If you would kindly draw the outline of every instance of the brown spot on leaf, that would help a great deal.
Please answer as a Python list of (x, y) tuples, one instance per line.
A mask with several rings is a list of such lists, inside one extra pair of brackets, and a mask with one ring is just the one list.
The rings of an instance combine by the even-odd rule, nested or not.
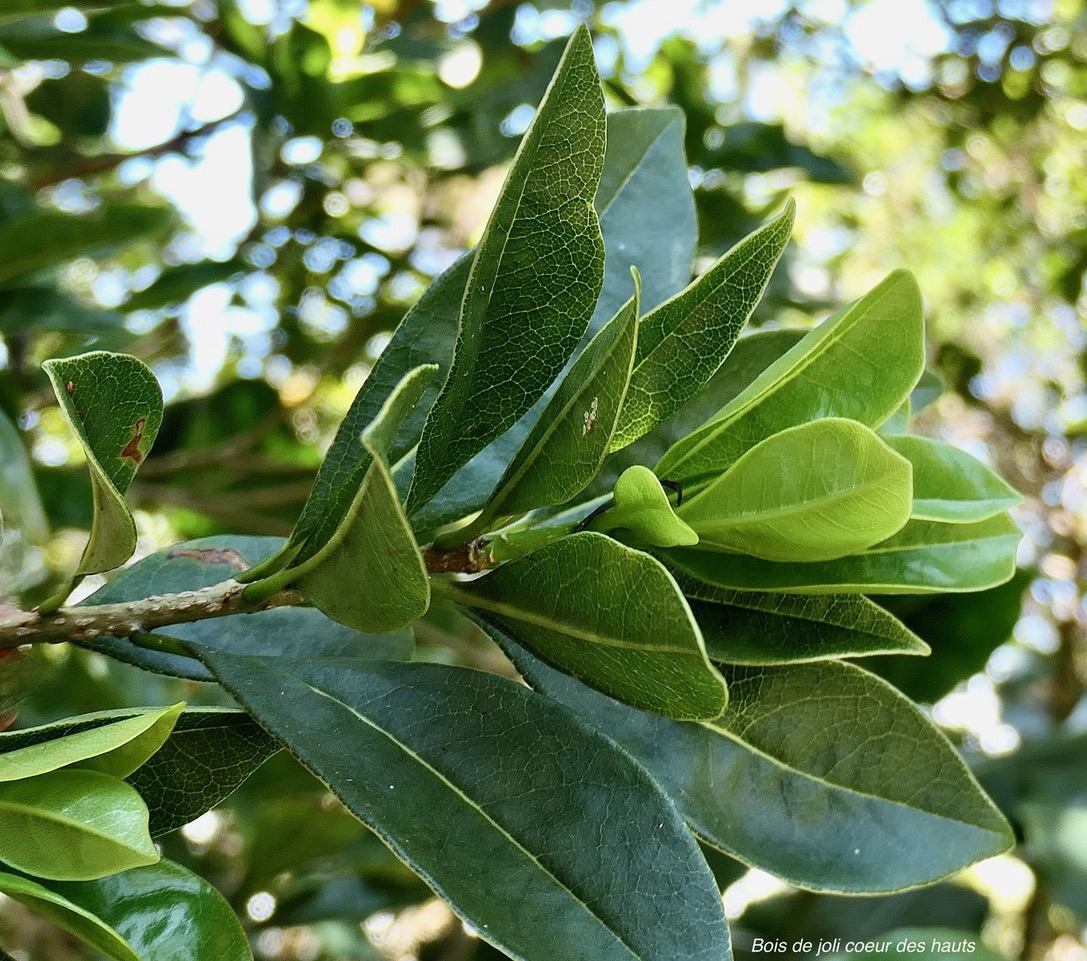
[(67, 394), (71, 395), (74, 391), (74, 383), (70, 381), (66, 383), (66, 390)]
[(170, 551), (167, 555), (167, 559), (184, 558), (189, 558), (205, 564), (226, 564), (232, 566), (239, 571), (247, 570), (251, 565), (233, 548), (218, 549), (214, 548), (180, 548)]
[(130, 459), (137, 465), (141, 464), (143, 459), (143, 453), (139, 450), (139, 445), (142, 439), (144, 429), (146, 425), (146, 418), (142, 417), (136, 421), (134, 428), (134, 434), (120, 454), (121, 459)]

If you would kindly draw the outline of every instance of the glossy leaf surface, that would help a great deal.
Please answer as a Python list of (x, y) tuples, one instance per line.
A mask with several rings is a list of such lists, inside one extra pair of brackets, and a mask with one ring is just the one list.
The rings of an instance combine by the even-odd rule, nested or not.
[(823, 563), (780, 563), (731, 553), (676, 549), (664, 554), (668, 564), (708, 584), (742, 590), (823, 593), (915, 593), (983, 590), (1009, 580), (1015, 570), (1016, 550), (1022, 533), (1006, 514), (971, 524), (945, 524), (915, 519), (890, 538), (861, 553)]
[(91, 882), (50, 884), (57, 893), (112, 926), (135, 950), (142, 961), (251, 961), (252, 956), (247, 939), (232, 908), (211, 884), (182, 866), (167, 860), (126, 871)]
[(928, 438), (911, 436), (889, 437), (887, 443), (913, 464), (914, 490), (912, 516), (921, 520), (941, 521), (947, 523), (967, 523), (984, 520), (1016, 506), (1022, 501), (1022, 496), (982, 462), (952, 445)]
[(684, 723), (642, 713), (604, 697), (550, 669), (505, 638), (498, 638), (531, 685), (573, 708), (613, 737), (652, 773), (699, 836), (733, 856), (796, 885), (815, 890), (868, 893), (897, 890), (941, 879), (973, 862), (1006, 851), (1014, 840), (1007, 824), (946, 739), (913, 704), (880, 679), (853, 665), (832, 661), (775, 668), (729, 667), (730, 706), (715, 722)]
[(897, 270), (862, 299), (843, 309), (806, 335), (801, 341), (772, 364), (704, 426), (676, 443), (661, 459), (656, 469), (659, 476), (701, 485), (718, 476), (755, 444), (778, 431), (825, 417), (844, 417), (874, 428), (891, 416), (907, 397), (920, 376), (924, 361), (924, 324), (917, 281), (907, 272)]
[(702, 632), (710, 659), (733, 664), (772, 665), (883, 654), (928, 654), (928, 645), (892, 615), (863, 596), (848, 594), (796, 595), (738, 591), (716, 588), (682, 576), (677, 579), (686, 596)]
[(462, 308), (460, 329), (450, 374), (428, 417), (420, 442), (412, 488), (408, 498), (409, 514), (431, 499), (463, 464), (511, 426), (533, 406), (565, 364), (586, 328), (603, 282), (604, 247), (594, 203), (600, 181), (605, 145), (604, 102), (588, 30), (582, 26), (574, 34), (534, 120), (526, 133), (474, 258)]
[(322, 613), (336, 621), (358, 630), (379, 633), (402, 629), (425, 612), (430, 602), (430, 584), (423, 561), (398, 496), (384, 453), (403, 424), (414, 409), (437, 370), (433, 365), (416, 368), (405, 376), (360, 439), (370, 455), (370, 465), (350, 507), (330, 541), (299, 569), (300, 577), (290, 579)]
[(259, 767), (280, 749), (278, 744), (242, 711), (227, 709), (188, 709), (178, 719), (177, 725), (162, 748), (128, 778), (128, 782), (137, 790), (148, 806), (150, 817), (149, 829), (153, 838), (163, 835), (195, 819), (227, 798)]
[(512, 634), (549, 663), (616, 698), (654, 712), (682, 718), (709, 718), (719, 716), (727, 700), (724, 684), (707, 659), (701, 637), (687, 605), (670, 575), (656, 559), (595, 532), (582, 532), (555, 541), (476, 580), (443, 588), (450, 598), (477, 611), (482, 617)]
[(81, 940), (114, 961), (143, 961), (123, 937), (100, 918), (32, 879), (0, 871), (0, 893), (12, 898)]
[(762, 228), (740, 242), (684, 290), (648, 314), (642, 321), (636, 358), (627, 398), (611, 448), (615, 450), (629, 445), (676, 412), (705, 387), (727, 357), (742, 330), (757, 305), (789, 239), (796, 207), (790, 200), (784, 211)]
[(677, 515), (699, 534), (699, 546), (734, 551), (776, 561), (826, 561), (866, 549), (897, 532), (910, 517), (912, 487), (910, 462), (887, 446), (873, 431), (854, 421), (830, 417), (781, 431), (756, 445), (738, 459), (735, 464), (678, 508)]
[(660, 482), (652, 471), (642, 465), (635, 465), (624, 472), (617, 480), (613, 493), (613, 505), (591, 523), (591, 529), (602, 532), (615, 531), (640, 543), (660, 547), (689, 546), (699, 543), (699, 536), (692, 528), (676, 515)]
[(58, 770), (27, 779), (0, 784), (0, 861), (34, 876), (47, 879), (84, 880), (158, 861), (159, 856), (148, 834), (148, 811), (136, 791), (119, 779), (95, 771)]
[(19, 780), (78, 763), (83, 768), (123, 778), (132, 773), (161, 747), (169, 735), (184, 705), (180, 703), (170, 707), (143, 711), (121, 711), (68, 719), (57, 724), (0, 734), (0, 781)]
[(119, 566), (129, 559), (136, 547), (136, 527), (123, 495), (153, 443), (162, 420), (163, 406), (161, 388), (148, 367), (132, 356), (98, 351), (60, 360), (48, 360), (42, 365), (50, 379), (64, 417), (86, 452), (94, 499), (94, 519), (90, 538), (77, 569), (78, 574), (98, 573)]
[[(489, 674), (437, 665), (269, 663), (208, 650), (201, 654), (223, 684), (476, 929), (513, 958), (531, 961), (581, 957), (598, 961), (669, 958), (678, 961), (717, 961), (730, 957), (727, 932), (714, 882), (679, 818), (648, 776), (623, 754), (560, 707), (518, 685)], [(344, 766), (343, 757), (366, 758), (365, 763)]]
[[(377, 635), (362, 633), (332, 621), (315, 609), (283, 607), (257, 613), (172, 625), (165, 632), (171, 637), (245, 654), (259, 654), (269, 657), (315, 657), (348, 656), (402, 659), (410, 657), (414, 642), (408, 630)], [(197, 590), (223, 582), (274, 555), (284, 545), (282, 538), (233, 535), (195, 539), (158, 551), (122, 571), (82, 603), (91, 605), (131, 601), (157, 594)], [(194, 680), (211, 680), (209, 672), (195, 659), (140, 647), (125, 638), (97, 638), (81, 645), (147, 670)]]

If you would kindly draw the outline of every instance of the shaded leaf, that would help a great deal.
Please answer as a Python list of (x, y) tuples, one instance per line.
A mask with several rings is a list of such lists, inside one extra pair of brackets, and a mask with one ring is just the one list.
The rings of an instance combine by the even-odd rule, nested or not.
[(161, 387), (148, 367), (132, 356), (98, 351), (60, 360), (48, 360), (42, 365), (50, 379), (64, 417), (85, 451), (92, 483), (95, 511), (90, 538), (77, 568), (76, 574), (98, 573), (119, 566), (129, 559), (136, 547), (136, 527), (123, 495), (153, 443), (162, 419), (163, 405)]
[(661, 459), (656, 468), (658, 475), (695, 485), (704, 484), (719, 475), (756, 443), (783, 429), (825, 417), (844, 417), (874, 428), (891, 416), (907, 397), (921, 375), (924, 359), (924, 326), (920, 294), (913, 276), (897, 270), (862, 299), (833, 315), (772, 364), (704, 426), (675, 444)]
[(149, 286), (133, 294), (123, 306), (124, 311), (151, 310), (161, 308), (184, 301), (201, 288), (226, 281), (246, 268), (244, 261), (236, 259), (223, 262), (206, 261), (166, 268)]
[(790, 201), (783, 212), (762, 228), (740, 242), (684, 290), (648, 314), (641, 322), (638, 347), (628, 394), (611, 447), (614, 451), (630, 444), (668, 418), (703, 389), (724, 362), (763, 293), (790, 237), (796, 206)]
[(624, 472), (617, 480), (613, 493), (614, 505), (590, 523), (591, 529), (601, 532), (622, 532), (625, 539), (632, 539), (637, 543), (661, 547), (690, 546), (698, 543), (699, 535), (674, 513), (660, 482), (652, 471), (642, 465), (635, 465)]
[(826, 562), (810, 563), (781, 563), (731, 553), (676, 549), (664, 553), (667, 563), (705, 583), (731, 589), (813, 593), (912, 593), (974, 591), (1005, 583), (1015, 571), (1016, 550), (1022, 535), (1016, 524), (1003, 514), (984, 521), (968, 524), (947, 524), (913, 519), (890, 538), (861, 553)]
[(106, 922), (125, 938), (143, 961), (251, 961), (252, 956), (247, 939), (233, 910), (220, 893), (207, 881), (176, 863), (163, 860), (154, 865), (132, 869), (97, 880), (79, 883), (58, 883), (49, 885), (60, 895)]
[(148, 812), (144, 803), (132, 787), (119, 779), (95, 771), (57, 770), (31, 778), (0, 784), (0, 860), (17, 869), (40, 878), (63, 880), (87, 880), (140, 865), (152, 864), (160, 858), (148, 833)]
[[(410, 657), (414, 642), (409, 630), (377, 635), (359, 632), (334, 622), (312, 608), (283, 607), (257, 613), (172, 625), (164, 631), (171, 637), (243, 654), (293, 658), (346, 656), (403, 659)], [(281, 538), (231, 535), (200, 538), (160, 550), (118, 573), (107, 584), (83, 601), (81, 605), (121, 603), (167, 592), (193, 591), (219, 584), (275, 554), (284, 544)], [(125, 638), (98, 638), (79, 642), (86, 647), (143, 669), (194, 680), (211, 680), (211, 674), (195, 659), (137, 646)]]
[[(222, 683), (442, 896), (489, 941), (519, 960), (586, 957), (597, 961), (668, 958), (716, 961), (730, 957), (727, 931), (715, 885), (689, 834), (651, 780), (605, 739), (581, 726), (568, 712), (520, 686), (490, 674), (429, 664), (296, 663), (271, 667), (265, 661), (204, 650), (198, 652)], [(345, 770), (344, 754), (367, 760)]]
[(739, 458), (720, 478), (715, 479), (677, 509), (677, 515), (699, 534), (699, 547), (736, 551), (769, 560), (784, 561), (827, 561), (863, 550), (896, 533), (911, 516), (911, 462), (894, 452), (873, 431), (852, 420), (829, 418), (787, 429), (764, 439)]
[(183, 702), (169, 707), (136, 711), (123, 710), (66, 719), (59, 723), (12, 732), (0, 733), (0, 781), (18, 780), (73, 765), (122, 778), (132, 773), (159, 749), (167, 738), (184, 706)]
[(157, 837), (179, 828), (216, 806), (228, 797), (266, 760), (279, 750), (279, 745), (242, 711), (227, 709), (187, 709), (178, 719), (177, 725), (164, 745), (151, 759), (127, 779), (140, 794), (149, 808), (151, 836)]
[(883, 654), (928, 654), (930, 647), (896, 618), (863, 596), (834, 594), (810, 595), (789, 595), (727, 590), (710, 586), (680, 575), (677, 580), (685, 594), (702, 632), (710, 659), (733, 664), (768, 665)]
[(872, 950), (865, 950), (828, 954), (828, 959), (839, 961), (898, 961), (904, 956), (923, 961), (1006, 961), (1005, 957), (982, 944), (976, 931), (934, 927), (903, 927), (884, 933), (865, 943), (872, 945)]
[(847, 662), (828, 661), (775, 668), (727, 668), (731, 705), (715, 722), (683, 723), (636, 711), (596, 693), (545, 666), (506, 637), (496, 636), (531, 685), (579, 712), (624, 747), (652, 773), (699, 836), (733, 856), (802, 888), (849, 893), (870, 893), (897, 890), (938, 880), (978, 860), (1006, 851), (1014, 841), (1008, 825), (946, 739), (911, 702), (880, 679)]
[(18, 529), (28, 541), (42, 545), (49, 535), (49, 524), (40, 500), (30, 461), (18, 429), (4, 413), (0, 410), (0, 523), (5, 530)]
[(598, 533), (584, 532), (554, 541), (473, 581), (443, 586), (443, 593), (516, 637), (550, 664), (615, 697), (648, 710), (678, 718), (709, 718), (718, 716), (728, 701), (724, 685), (707, 658), (700, 633), (687, 605), (670, 575), (655, 559)]
[(111, 927), (95, 915), (31, 879), (7, 873), (0, 872), (0, 893), (14, 899), (73, 935), (114, 961), (142, 961), (125, 939)]
[(588, 30), (583, 26), (574, 33), (535, 119), (524, 137), (473, 261), (461, 314), (460, 329), (449, 376), (429, 414), (420, 441), (408, 505), (409, 515), (429, 501), (460, 468), (528, 411), (562, 369), (588, 325), (603, 281), (604, 249), (594, 202), (602, 169), (605, 133), (604, 103)]
[(984, 464), (964, 451), (943, 442), (923, 437), (901, 436), (887, 439), (887, 443), (897, 452), (910, 460), (913, 466), (914, 487), (912, 516), (918, 519), (956, 523), (966, 523), (984, 520), (1020, 504), (1022, 496)]

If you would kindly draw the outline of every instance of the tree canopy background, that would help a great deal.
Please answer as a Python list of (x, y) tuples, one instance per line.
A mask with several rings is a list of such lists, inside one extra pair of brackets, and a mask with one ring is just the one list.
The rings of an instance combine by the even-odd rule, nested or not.
[[(1087, 610), (1082, 596), (1087, 536), (1087, 332), (1083, 283), (1087, 256), (1087, 7), (1075, 0), (887, 2), (540, 4), (341, 0), (159, 3), (14, 0), (0, 14), (0, 431), (0, 510), (11, 522), (0, 532), (0, 598), (43, 599), (85, 539), (91, 500), (76, 445), (65, 432), (39, 362), (93, 348), (127, 350), (153, 366), (170, 402), (155, 452), (132, 487), (144, 554), (180, 539), (216, 533), (288, 534), (323, 450), (392, 327), (433, 277), (476, 241), (518, 141), (576, 23), (589, 21), (611, 105), (680, 105), (705, 266), (794, 196), (799, 226), (754, 323), (811, 324), (900, 265), (915, 271), (926, 299), (931, 362), (948, 389), (922, 416), (921, 428), (990, 462), (1028, 497), (1016, 516), (1026, 534), (1015, 581), (983, 594), (887, 601), (933, 648), (932, 658), (879, 668), (908, 695), (929, 704), (1022, 836), (1019, 849), (935, 888), (863, 901), (791, 891), (718, 855), (717, 867), (740, 955), (758, 938), (864, 937), (918, 924), (973, 929), (1005, 956), (1083, 961), (1087, 914)], [(316, 782), (280, 755), (219, 811), (169, 839), (169, 855), (214, 880), (255, 930), (258, 955), (273, 958), (490, 958), (363, 826), (334, 810)], [(201, 686), (153, 677), (68, 647), (32, 653), (3, 675), (24, 725), (106, 707), (210, 697)], [(451, 643), (466, 663), (494, 663), (496, 650), (437, 610), (418, 639)], [(5, 904), (0, 928), (47, 959), (77, 951)], [(22, 469), (32, 470), (38, 496), (12, 501)]]

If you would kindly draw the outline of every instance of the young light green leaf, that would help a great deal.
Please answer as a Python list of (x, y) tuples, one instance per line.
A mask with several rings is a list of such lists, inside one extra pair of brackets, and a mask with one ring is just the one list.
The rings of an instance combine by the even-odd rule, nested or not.
[(582, 532), (552, 542), (474, 581), (442, 587), (449, 598), (476, 611), (516, 637), (549, 663), (624, 702), (676, 718), (711, 718), (719, 715), (728, 701), (724, 684), (707, 659), (701, 636), (687, 604), (672, 578), (656, 559), (595, 532)]
[(408, 498), (409, 514), (428, 502), (462, 466), (530, 409), (562, 369), (585, 330), (602, 286), (604, 263), (603, 240), (593, 202), (599, 185), (604, 154), (605, 120), (603, 96), (587, 27), (576, 30), (533, 122), (522, 141), (490, 221), (475, 254), (462, 308), (460, 331), (449, 376), (427, 418), (417, 454), (415, 474)]
[(736, 245), (684, 290), (644, 317), (629, 392), (611, 447), (612, 451), (629, 445), (676, 412), (703, 389), (724, 362), (761, 297), (790, 237), (796, 207), (791, 200), (781, 214)]
[(768, 437), (743, 454), (726, 472), (677, 508), (677, 515), (698, 533), (700, 547), (740, 552), (768, 560), (803, 562), (827, 561), (861, 551), (896, 533), (909, 520), (912, 490), (910, 462), (887, 446), (873, 431), (854, 421), (831, 417), (787, 429)]
[(867, 295), (829, 318), (771, 365), (703, 427), (676, 443), (661, 459), (656, 468), (658, 475), (692, 485), (702, 485), (720, 475), (752, 446), (783, 429), (826, 417), (844, 417), (875, 428), (899, 409), (921, 375), (924, 359), (924, 325), (920, 294), (915, 279), (906, 271), (896, 271)]
[(1022, 534), (1014, 522), (1004, 514), (972, 524), (946, 524), (911, 519), (897, 534), (861, 553), (822, 563), (780, 563), (738, 554), (681, 549), (666, 551), (663, 556), (669, 565), (705, 583), (730, 589), (814, 594), (837, 593), (910, 593), (979, 591), (1005, 582), (1014, 574), (1017, 546)]
[(56, 880), (87, 880), (157, 861), (159, 856), (148, 833), (148, 809), (134, 789), (123, 781), (95, 771), (58, 770), (21, 780), (0, 784), (0, 860), (29, 875)]
[(504, 516), (565, 502), (584, 488), (596, 476), (605, 455), (627, 390), (637, 338), (639, 294), (637, 288), (634, 296), (594, 338), (577, 359), (529, 433), (501, 479), (484, 513), (488, 517)]
[[(458, 319), (472, 258), (465, 256), (436, 280), (402, 319), (346, 414), (320, 467), (305, 506), (284, 549), (241, 578), (248, 581), (258, 574), (267, 575), (291, 562), (303, 563), (330, 541), (358, 491), (370, 463), (369, 454), (359, 442), (361, 433), (377, 416), (404, 376), (417, 367), (434, 363), (443, 375), (448, 372), (457, 335)], [(398, 439), (387, 448), (385, 455), (394, 465), (415, 445), (427, 413), (439, 389), (436, 377), (405, 421)]]
[(40, 916), (45, 918), (76, 937), (113, 961), (144, 961), (120, 934), (97, 916), (29, 878), (0, 872), (0, 893), (21, 903)]
[[(413, 369), (402, 380), (360, 440), (370, 456), (370, 464), (358, 492), (329, 543), (301, 565), (289, 567), (269, 580), (271, 584), (292, 583), (327, 617), (358, 630), (379, 633), (401, 629), (426, 612), (430, 599), (430, 584), (426, 568), (400, 502), (384, 453), (438, 370), (434, 364)], [(246, 589), (263, 589), (260, 580)]]
[(162, 419), (163, 407), (161, 388), (149, 368), (133, 356), (97, 351), (65, 359), (49, 360), (42, 365), (50, 379), (64, 417), (76, 435), (85, 452), (92, 482), (94, 517), (90, 538), (76, 571), (77, 575), (97, 573), (119, 566), (129, 559), (136, 547), (136, 527), (123, 495), (154, 442)]
[(964, 451), (945, 443), (927, 438), (903, 435), (886, 439), (889, 445), (913, 464), (914, 488), (912, 514), (913, 518), (951, 523), (969, 523), (987, 519), (1019, 504), (1022, 500), (1021, 495), (988, 467)]
[(877, 676), (845, 662), (829, 661), (772, 668), (731, 667), (724, 671), (732, 694), (729, 708), (719, 720), (692, 724), (641, 713), (602, 696), (549, 668), (505, 637), (495, 635), (530, 685), (567, 705), (617, 741), (652, 773), (699, 836), (736, 858), (802, 888), (855, 894), (887, 892), (938, 881), (974, 862), (1006, 851), (1015, 841), (1006, 820), (987, 797), (945, 736), (906, 698)]
[(152, 865), (128, 870), (95, 880), (78, 883), (54, 883), (50, 885), (59, 895), (111, 926), (129, 943), (142, 961), (251, 961), (252, 954), (245, 934), (234, 911), (212, 884), (182, 866), (167, 860)]
[(213, 808), (233, 793), (251, 774), (280, 749), (278, 744), (242, 711), (217, 708), (198, 708), (182, 712), (172, 733), (162, 748), (128, 778), (128, 782), (137, 790), (148, 806), (150, 816), (149, 829), (152, 837), (158, 837), (180, 827)]
[[(594, 961), (727, 961), (731, 957), (719, 894), (691, 836), (649, 776), (607, 740), (550, 700), (493, 674), (437, 665), (347, 662), (278, 664), (208, 650), (200, 653), (223, 685), (438, 893), (489, 942), (519, 961), (590, 958)], [(344, 756), (366, 759), (345, 768)]]
[[(239, 654), (260, 654), (267, 657), (318, 657), (351, 656), (399, 660), (410, 658), (414, 643), (410, 630), (379, 634), (359, 632), (331, 620), (315, 609), (306, 607), (281, 607), (255, 613), (171, 625), (164, 633), (182, 642), (191, 640)], [(157, 594), (200, 590), (234, 578), (277, 553), (284, 544), (283, 538), (233, 535), (219, 535), (180, 543), (159, 551), (122, 570), (80, 604), (85, 605), (131, 602)], [(81, 641), (82, 646), (146, 670), (197, 681), (211, 681), (210, 673), (194, 658), (138, 646), (126, 638), (106, 638)]]
[(928, 655), (929, 646), (891, 614), (863, 596), (850, 594), (794, 595), (729, 590), (708, 585), (680, 574), (676, 579), (687, 598), (704, 637), (708, 655), (712, 660), (731, 664), (774, 665), (839, 658), (889, 654)]
[(159, 749), (166, 740), (184, 706), (183, 701), (170, 707), (137, 711), (124, 710), (72, 718), (56, 724), (0, 734), (0, 782), (19, 780), (73, 765), (123, 778), (132, 773)]
[(642, 465), (634, 465), (627, 470), (617, 479), (613, 493), (614, 504), (590, 523), (590, 529), (601, 532), (621, 531), (636, 542), (657, 547), (691, 546), (698, 543), (699, 535), (674, 513), (660, 482), (652, 471)]

